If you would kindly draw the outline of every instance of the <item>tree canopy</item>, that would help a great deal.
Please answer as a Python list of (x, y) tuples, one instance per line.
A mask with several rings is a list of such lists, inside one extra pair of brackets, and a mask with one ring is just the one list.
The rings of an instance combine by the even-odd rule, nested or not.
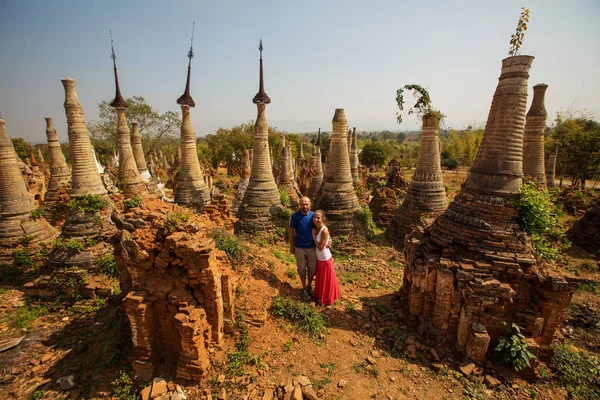
[(559, 142), (559, 146), (556, 175), (569, 177), (572, 181), (572, 185), (584, 187), (586, 181), (593, 179), (600, 179), (600, 124), (596, 121), (585, 115), (569, 116), (565, 118), (563, 115), (559, 114), (556, 120), (556, 125), (550, 133), (551, 139), (549, 145), (554, 141)]
[(18, 156), (24, 161), (25, 161), (25, 159), (30, 157), (30, 148), (29, 143), (24, 139), (19, 137), (17, 138), (12, 138), (11, 140), (15, 151)]
[[(147, 104), (144, 98), (140, 96), (134, 96), (126, 100), (129, 106), (126, 110), (126, 114), (128, 123), (137, 122), (139, 131), (142, 138), (142, 144), (146, 154), (155, 149), (161, 149), (166, 156), (173, 154), (178, 146), (181, 122), (179, 113), (172, 111), (160, 112)], [(116, 110), (110, 106), (111, 100), (105, 100), (98, 104), (99, 110), (99, 120), (87, 123), (92, 143), (100, 161), (106, 163), (113, 154), (117, 152), (118, 146), (117, 119)]]
[(372, 142), (366, 144), (362, 149), (359, 155), (360, 160), (361, 164), (368, 166), (373, 166), (380, 167), (384, 165), (386, 161), (386, 152), (384, 146), (381, 142)]

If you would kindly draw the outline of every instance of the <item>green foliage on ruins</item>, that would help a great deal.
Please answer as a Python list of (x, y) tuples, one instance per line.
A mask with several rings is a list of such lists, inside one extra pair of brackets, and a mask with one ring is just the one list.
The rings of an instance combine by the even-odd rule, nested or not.
[(32, 211), (30, 215), (33, 220), (37, 220), (43, 217), (45, 212), (45, 208), (43, 206), (39, 206)]
[(362, 149), (359, 155), (360, 163), (367, 166), (382, 167), (385, 163), (387, 161), (387, 157), (384, 145), (379, 142), (372, 142), (366, 144)]
[[(179, 143), (179, 139), (181, 123), (180, 113), (173, 111), (160, 112), (148, 104), (142, 96), (134, 96), (126, 99), (129, 106), (126, 110), (126, 114), (128, 123), (137, 122), (145, 154), (149, 154), (153, 150), (161, 150), (165, 156), (169, 157), (175, 153)], [(106, 164), (118, 150), (117, 115), (116, 110), (110, 106), (111, 100), (104, 100), (98, 104), (99, 120), (87, 122), (87, 127), (98, 158), (101, 163)]]
[(297, 325), (300, 331), (305, 333), (312, 337), (317, 337), (326, 331), (326, 323), (322, 316), (315, 307), (311, 307), (311, 305), (300, 301), (296, 301), (289, 298), (278, 296), (273, 299), (271, 310), (275, 317), (285, 319)]
[(12, 143), (15, 151), (17, 155), (21, 160), (26, 161), (24, 160), (30, 157), (30, 150), (29, 143), (24, 139), (19, 137), (17, 138), (11, 138)]
[(556, 170), (556, 175), (570, 178), (574, 187), (583, 187), (587, 181), (600, 179), (600, 124), (584, 112), (575, 112), (568, 114), (558, 114), (555, 123), (555, 127), (549, 132), (548, 151), (552, 148), (554, 142), (558, 142), (559, 146)]
[(243, 243), (241, 238), (224, 229), (216, 229), (211, 232), (209, 236), (214, 239), (216, 247), (220, 250), (225, 251), (225, 252), (230, 260), (235, 263), (241, 262), (246, 254), (248, 249)]
[(163, 227), (165, 236), (168, 236), (176, 230), (180, 224), (189, 221), (191, 215), (181, 212), (172, 212), (174, 213), (169, 213), (163, 223)]
[(549, 261), (560, 261), (562, 251), (568, 249), (570, 244), (566, 237), (565, 230), (560, 221), (562, 215), (562, 211), (559, 206), (555, 203), (551, 193), (546, 190), (539, 189), (535, 183), (525, 179), (520, 189), (519, 195), (517, 201), (517, 209), (519, 213), (518, 222), (521, 228), (531, 235), (533, 247), (539, 255)]
[(89, 194), (81, 199), (71, 199), (68, 205), (71, 210), (76, 213), (81, 214), (95, 214), (108, 206), (109, 202), (101, 196), (97, 195)]
[(285, 189), (281, 188), (279, 190), (280, 200), (282, 205), (287, 208), (290, 207), (290, 198), (288, 193)]
[(506, 329), (507, 335), (499, 338), (499, 342), (495, 349), (496, 352), (499, 352), (504, 362), (512, 365), (517, 372), (525, 368), (530, 366), (530, 360), (537, 357), (527, 350), (527, 345), (525, 341), (525, 336), (520, 332), (521, 328), (514, 322), (509, 325), (509, 324), (502, 320), (502, 323)]
[(52, 246), (53, 250), (64, 250), (70, 253), (77, 254), (82, 252), (85, 248), (84, 244), (73, 238), (65, 240), (60, 236), (52, 242)]
[(552, 346), (553, 354), (553, 360), (556, 364), (558, 368), (558, 380), (568, 392), (570, 396), (576, 399), (595, 399), (600, 398), (600, 361), (594, 356), (580, 349), (575, 349), (567, 344), (556, 343)]
[(524, 33), (527, 29), (527, 24), (529, 21), (529, 9), (522, 7), (521, 10), (522, 10), (519, 18), (515, 33), (511, 35), (510, 45), (509, 56), (516, 56), (520, 54), (520, 49), (522, 46), (525, 33)]
[(141, 196), (132, 196), (132, 197), (123, 201), (125, 208), (129, 209), (133, 208), (138, 207), (143, 204), (143, 200)]
[(115, 258), (113, 254), (106, 254), (101, 256), (97, 260), (97, 267), (99, 272), (112, 278), (119, 279), (120, 277), (120, 273), (117, 266)]

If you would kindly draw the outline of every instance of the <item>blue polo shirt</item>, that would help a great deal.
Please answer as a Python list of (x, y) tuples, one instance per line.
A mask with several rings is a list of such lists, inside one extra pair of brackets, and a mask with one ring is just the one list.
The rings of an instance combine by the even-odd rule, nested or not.
[(307, 215), (303, 215), (301, 211), (296, 211), (292, 216), (290, 222), (290, 228), (295, 229), (296, 235), (294, 239), (294, 243), (295, 247), (300, 248), (314, 248), (315, 246), (314, 242), (312, 238), (312, 229), (314, 228), (313, 219), (314, 212), (310, 210)]

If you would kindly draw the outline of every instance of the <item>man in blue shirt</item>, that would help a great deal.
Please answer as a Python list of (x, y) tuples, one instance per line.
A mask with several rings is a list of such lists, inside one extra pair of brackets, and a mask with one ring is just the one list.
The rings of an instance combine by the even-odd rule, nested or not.
[(305, 196), (300, 199), (299, 205), (300, 210), (294, 213), (291, 218), (289, 228), (289, 234), (290, 252), (295, 255), (298, 273), (300, 278), (303, 290), (301, 296), (305, 300), (310, 300), (312, 293), (312, 282), (316, 274), (317, 259), (315, 245), (312, 236), (312, 229), (314, 228), (313, 219), (314, 212), (310, 211), (311, 203), (310, 199)]

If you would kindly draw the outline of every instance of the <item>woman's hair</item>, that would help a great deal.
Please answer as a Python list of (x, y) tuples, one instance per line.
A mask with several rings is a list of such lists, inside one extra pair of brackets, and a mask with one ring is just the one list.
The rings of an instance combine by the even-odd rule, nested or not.
[(323, 210), (319, 209), (317, 210), (315, 210), (314, 213), (317, 214), (317, 213), (320, 214), (323, 219), (324, 222), (325, 220), (325, 214)]

